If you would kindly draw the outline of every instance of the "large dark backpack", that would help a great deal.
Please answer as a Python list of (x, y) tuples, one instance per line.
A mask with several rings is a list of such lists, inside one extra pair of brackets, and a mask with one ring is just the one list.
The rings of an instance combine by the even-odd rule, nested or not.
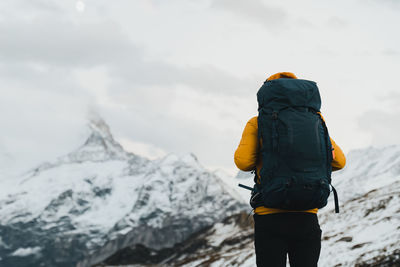
[[(261, 205), (272, 208), (292, 210), (303, 210), (326, 207), (328, 197), (330, 193), (331, 174), (332, 148), (327, 128), (320, 114), (321, 101), (319, 91), (315, 82), (306, 80), (281, 78), (270, 81), (266, 81), (257, 94), (259, 107), (258, 124), (258, 132), (261, 143), (261, 154), (263, 165), (260, 171), (260, 184), (256, 185), (256, 189), (261, 195)], [(335, 208), (338, 213), (338, 204), (336, 192), (332, 186), (335, 197)]]

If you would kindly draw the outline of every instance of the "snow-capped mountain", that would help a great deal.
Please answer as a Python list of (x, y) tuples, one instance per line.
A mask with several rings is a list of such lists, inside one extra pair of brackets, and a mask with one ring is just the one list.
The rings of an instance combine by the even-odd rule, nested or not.
[[(322, 249), (318, 266), (325, 267), (339, 266), (346, 267), (361, 267), (374, 266), (387, 267), (400, 266), (400, 146), (391, 146), (383, 148), (368, 148), (350, 152), (347, 156), (347, 163), (346, 168), (333, 174), (333, 184), (339, 193), (340, 207), (340, 214), (334, 213), (333, 197), (330, 198), (328, 206), (320, 210), (318, 216), (322, 232)], [(211, 227), (199, 232), (178, 246), (175, 251), (171, 252), (159, 262), (161, 266), (210, 266), (214, 267), (225, 266), (255, 267), (255, 258), (253, 240), (253, 229), (251, 217), (242, 214), (233, 216), (215, 224)], [(142, 266), (143, 262), (135, 258), (129, 258), (125, 256), (133, 254), (119, 254), (119, 262), (117, 257), (111, 257), (106, 263), (113, 267), (124, 259), (131, 264), (126, 266)], [(163, 251), (150, 251), (155, 255), (161, 255)]]
[(218, 177), (201, 166), (194, 155), (179, 156), (171, 154), (161, 159), (152, 161), (126, 151), (114, 140), (109, 128), (102, 119), (96, 118), (89, 123), (89, 136), (82, 146), (72, 152), (53, 161), (47, 162), (28, 172), (22, 177), (3, 180), (0, 192), (0, 266), (89, 266), (106, 258), (115, 252), (128, 246), (139, 244), (157, 249), (167, 248), (185, 240), (193, 233), (243, 209), (243, 204), (233, 190), (229, 189)]

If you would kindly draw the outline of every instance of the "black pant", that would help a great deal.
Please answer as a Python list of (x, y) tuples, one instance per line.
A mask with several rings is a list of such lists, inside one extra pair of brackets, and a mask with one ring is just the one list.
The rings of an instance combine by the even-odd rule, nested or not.
[(277, 267), (286, 266), (286, 255), (289, 254), (290, 267), (316, 267), (319, 257), (321, 246), (321, 231), (316, 214), (308, 213), (293, 213), (280, 213), (264, 215), (254, 215), (255, 227), (255, 240), (256, 262), (258, 267)]

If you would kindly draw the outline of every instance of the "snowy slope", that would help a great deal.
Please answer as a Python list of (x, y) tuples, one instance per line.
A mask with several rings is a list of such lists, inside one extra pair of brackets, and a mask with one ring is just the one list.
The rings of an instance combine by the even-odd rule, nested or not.
[(132, 244), (139, 243), (159, 249), (171, 246), (186, 239), (191, 234), (225, 217), (243, 209), (243, 205), (227, 186), (214, 174), (209, 172), (201, 166), (194, 155), (177, 156), (172, 154), (158, 160), (151, 161), (125, 151), (113, 138), (107, 125), (101, 119), (91, 120), (89, 136), (82, 146), (70, 153), (51, 162), (47, 162), (28, 172), (23, 177), (3, 180), (0, 194), (0, 266), (88, 266), (103, 259), (116, 251)]
[(218, 222), (211, 227), (206, 228), (198, 232), (183, 242), (178, 244), (171, 249), (157, 250), (140, 246), (131, 247), (120, 251), (97, 266), (124, 266), (128, 267), (147, 266), (206, 266), (210, 267), (233, 266), (254, 267), (255, 263), (253, 241), (253, 230), (251, 226), (253, 217), (244, 212), (227, 217), (223, 220)]
[[(319, 266), (323, 267), (342, 266), (355, 266), (359, 267), (374, 266), (400, 266), (400, 146), (392, 146), (383, 148), (368, 148), (350, 152), (347, 156), (347, 163), (346, 168), (333, 174), (333, 183), (339, 193), (340, 207), (340, 214), (334, 214), (333, 196), (330, 197), (328, 206), (320, 210), (318, 215), (322, 231), (322, 247)], [(206, 231), (202, 231), (180, 246), (187, 249), (177, 249), (164, 266), (174, 265), (183, 266), (235, 266), (246, 267), (255, 266), (255, 260), (251, 220), (232, 220), (237, 215), (216, 224)], [(140, 265), (126, 265), (130, 266), (142, 266)]]
[(247, 172), (239, 171), (236, 177), (232, 177), (232, 175), (220, 170), (216, 170), (218, 171), (214, 171), (214, 174), (221, 178), (224, 183), (230, 186), (233, 190), (232, 194), (236, 195), (234, 196), (239, 196), (240, 200), (244, 203), (248, 205), (251, 194), (251, 191), (242, 188), (238, 186), (239, 183), (250, 187), (253, 187), (254, 181), (254, 174), (251, 172)]
[(394, 266), (392, 262), (397, 261), (396, 267), (400, 265), (400, 146), (391, 146), (383, 148), (369, 148), (351, 152), (348, 156), (348, 166), (333, 178), (340, 194), (341, 206), (341, 213), (337, 215), (331, 212), (332, 202), (329, 209), (321, 211), (320, 222), (323, 233), (323, 239), (321, 257), (321, 266), (353, 266)]

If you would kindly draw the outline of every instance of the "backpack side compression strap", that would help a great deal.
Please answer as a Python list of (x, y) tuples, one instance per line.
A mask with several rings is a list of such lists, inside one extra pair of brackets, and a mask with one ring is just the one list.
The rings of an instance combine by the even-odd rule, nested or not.
[(333, 194), (334, 194), (335, 211), (335, 213), (339, 213), (339, 204), (337, 192), (335, 188), (331, 185)]
[(324, 120), (323, 119), (320, 114), (320, 118), (324, 129), (326, 141), (327, 149), (327, 174), (329, 178), (330, 184), (331, 188), (332, 187), (332, 191), (334, 196), (335, 209), (335, 213), (339, 213), (339, 204), (338, 195), (336, 190), (332, 185), (331, 182), (331, 163), (333, 158), (332, 155), (332, 149), (328, 131), (327, 127)]

